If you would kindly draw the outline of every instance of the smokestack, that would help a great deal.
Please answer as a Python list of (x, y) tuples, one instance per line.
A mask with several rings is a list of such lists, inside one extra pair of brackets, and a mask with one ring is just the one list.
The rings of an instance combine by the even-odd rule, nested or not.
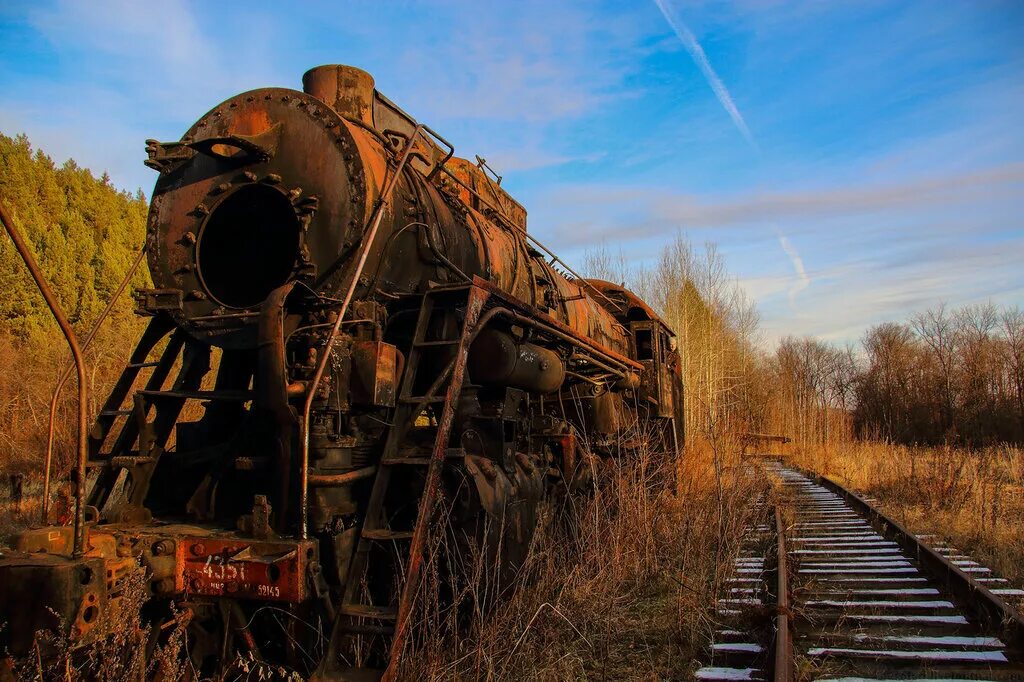
[(303, 76), (303, 91), (333, 108), (339, 115), (358, 120), (369, 126), (373, 126), (372, 108), (374, 89), (374, 79), (369, 73), (354, 67), (343, 65), (322, 65), (308, 70)]

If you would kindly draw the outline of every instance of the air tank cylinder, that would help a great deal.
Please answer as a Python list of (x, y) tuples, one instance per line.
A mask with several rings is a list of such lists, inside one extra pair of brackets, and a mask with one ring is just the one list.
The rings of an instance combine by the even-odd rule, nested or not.
[(477, 383), (504, 385), (544, 394), (551, 393), (559, 389), (565, 378), (565, 367), (558, 353), (534, 344), (517, 340), (507, 333), (493, 329), (487, 329), (481, 332), (471, 347), (468, 360), (471, 380)]

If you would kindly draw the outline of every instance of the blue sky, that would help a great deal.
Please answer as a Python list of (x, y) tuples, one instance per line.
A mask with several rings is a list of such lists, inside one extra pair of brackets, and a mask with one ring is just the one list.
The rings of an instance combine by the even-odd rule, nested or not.
[(530, 229), (569, 260), (581, 261), (588, 246), (602, 242), (637, 265), (655, 259), (661, 245), (682, 230), (695, 242), (715, 241), (760, 310), (768, 344), (788, 332), (844, 341), (857, 339), (866, 327), (937, 303), (1024, 302), (1024, 2), (968, 2), (654, 2), (344, 2), (318, 3), (59, 2), (5, 0), (0, 12), (0, 132), (23, 132), (55, 158), (73, 157), (126, 188), (152, 188), (154, 174), (142, 166), (144, 139), (176, 140), (199, 115), (235, 92), (270, 85), (299, 88), (303, 70), (320, 63), (351, 63), (372, 72), (381, 91), (454, 142), (461, 156), (483, 155), (505, 178), (504, 184), (530, 211)]

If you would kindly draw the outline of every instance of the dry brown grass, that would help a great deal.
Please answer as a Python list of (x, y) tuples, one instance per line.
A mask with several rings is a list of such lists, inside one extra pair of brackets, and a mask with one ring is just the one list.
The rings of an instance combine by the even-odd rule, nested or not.
[[(404, 660), (403, 679), (548, 680), (584, 679), (607, 680), (690, 679), (717, 625), (715, 602), (739, 549), (740, 538), (767, 483), (742, 472), (734, 447), (690, 446), (682, 457), (676, 491), (669, 483), (675, 463), (648, 454), (636, 460), (621, 460), (608, 469), (592, 492), (565, 500), (566, 509), (559, 513), (552, 507), (542, 523), (525, 565), (508, 594), (485, 608), (479, 573), (486, 564), (476, 557), (464, 569), (478, 575), (458, 594), (455, 607), (433, 603), (418, 613), (420, 637)], [(127, 637), (114, 640), (126, 644), (123, 665), (139, 666)], [(104, 643), (104, 661), (117, 659), (116, 647)], [(19, 671), (31, 678), (32, 666), (27, 665)], [(476, 615), (466, 622), (467, 605)], [(26, 497), (35, 505), (26, 482)], [(71, 666), (71, 679), (81, 678)], [(169, 657), (160, 667), (171, 668)], [(64, 654), (61, 666), (72, 660)]]
[(1017, 585), (1024, 584), (1024, 451), (1011, 447), (995, 447), (976, 450), (953, 448), (915, 448), (875, 442), (856, 442), (827, 447), (796, 448), (792, 454), (794, 464), (822, 473), (858, 491), (877, 498), (886, 512), (918, 534), (933, 534), (950, 540), (954, 545)]
[[(617, 463), (591, 495), (576, 498), (565, 520), (544, 522), (511, 596), (460, 629), (452, 609), (428, 608), (420, 618), (431, 627), (406, 659), (402, 678), (446, 680), (636, 680), (689, 679), (715, 627), (715, 599), (738, 551), (740, 538), (764, 483), (740, 473), (734, 462), (719, 462), (722, 476), (718, 487), (711, 448), (689, 448), (684, 458), (677, 494), (663, 484), (672, 463), (655, 463), (653, 456)], [(476, 588), (468, 587), (458, 597), (464, 604), (479, 602)]]

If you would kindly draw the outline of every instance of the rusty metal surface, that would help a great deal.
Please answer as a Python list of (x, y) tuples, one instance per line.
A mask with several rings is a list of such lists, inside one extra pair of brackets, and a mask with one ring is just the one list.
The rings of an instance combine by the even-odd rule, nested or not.
[(376, 406), (393, 407), (396, 399), (398, 382), (400, 378), (403, 362), (401, 354), (394, 345), (379, 341), (361, 341), (354, 344), (352, 348), (353, 376), (353, 401)]
[(224, 597), (298, 603), (305, 599), (307, 582), (306, 569), (309, 560), (315, 558), (315, 543), (310, 541), (261, 541), (180, 536), (176, 541), (174, 586), (177, 593), (187, 596)]
[(332, 353), (333, 344), (358, 285), (371, 250), (375, 245), (375, 240), (388, 203), (414, 148), (415, 138), (419, 131), (418, 126), (407, 142), (392, 175), (376, 204), (367, 231), (360, 244), (359, 255), (349, 276), (349, 282), (332, 328), (324, 346), (327, 350), (320, 354), (315, 371), (307, 389), (302, 418), (300, 422), (302, 450), (300, 464), (300, 535), (304, 540), (308, 535), (308, 485), (309, 463), (310, 421), (312, 404)]

